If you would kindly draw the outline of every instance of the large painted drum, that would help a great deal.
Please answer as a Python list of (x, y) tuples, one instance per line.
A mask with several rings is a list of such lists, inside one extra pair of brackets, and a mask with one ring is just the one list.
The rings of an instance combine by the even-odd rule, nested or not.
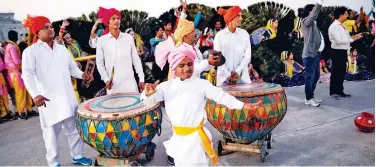
[(159, 104), (149, 105), (145, 105), (139, 98), (140, 94), (132, 93), (126, 93), (100, 97), (89, 100), (80, 105), (77, 112), (77, 128), (81, 137), (84, 141), (87, 144), (96, 150), (102, 155), (115, 158), (125, 158), (135, 156), (145, 151), (147, 146), (150, 145), (151, 141), (156, 134), (160, 135), (161, 130), (162, 116), (161, 108)]
[(225, 139), (230, 139), (235, 142), (239, 143), (248, 144), (265, 137), (270, 134), (273, 129), (279, 124), (286, 114), (287, 108), (287, 99), (284, 90), (280, 85), (267, 83), (254, 83), (250, 84), (242, 84), (222, 86), (223, 90), (240, 100), (246, 103), (256, 103), (261, 100), (262, 104), (256, 109), (251, 111), (245, 110), (231, 110), (224, 106), (216, 103), (209, 99), (206, 105), (206, 110), (209, 122), (223, 135)]

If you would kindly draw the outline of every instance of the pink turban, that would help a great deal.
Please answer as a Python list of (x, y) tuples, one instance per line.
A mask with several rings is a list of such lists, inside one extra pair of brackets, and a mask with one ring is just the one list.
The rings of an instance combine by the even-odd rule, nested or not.
[(178, 66), (185, 57), (187, 57), (193, 61), (194, 61), (196, 57), (196, 53), (189, 47), (187, 46), (181, 45), (173, 51), (172, 51), (168, 57), (168, 61), (170, 65), (170, 68), (173, 70)]
[(171, 52), (175, 47), (174, 40), (173, 40), (170, 35), (167, 40), (164, 41), (159, 43), (156, 47), (155, 50), (155, 61), (158, 66), (162, 69), (163, 69), (165, 65), (167, 60), (168, 60), (168, 57)]
[(111, 17), (115, 15), (117, 15), (121, 20), (122, 16), (121, 18), (121, 13), (117, 10), (113, 8), (109, 9), (103, 8), (104, 7), (99, 7), (98, 16), (97, 14), (98, 18), (101, 18), (103, 23), (106, 27), (105, 32), (104, 30), (103, 35), (107, 34), (109, 31), (108, 25)]

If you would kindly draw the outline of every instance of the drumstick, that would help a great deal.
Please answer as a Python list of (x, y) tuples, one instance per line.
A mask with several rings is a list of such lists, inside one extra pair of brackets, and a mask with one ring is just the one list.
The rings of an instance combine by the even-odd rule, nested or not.
[(114, 66), (112, 69), (110, 81), (112, 83), (114, 76)]

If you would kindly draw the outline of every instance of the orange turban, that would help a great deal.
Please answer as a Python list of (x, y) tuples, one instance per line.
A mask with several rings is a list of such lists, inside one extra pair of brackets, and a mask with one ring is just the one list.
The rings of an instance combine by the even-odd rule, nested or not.
[(223, 15), (225, 22), (228, 23), (235, 19), (242, 10), (241, 9), (239, 6), (233, 6), (232, 8), (225, 10), (227, 9), (219, 8), (218, 13), (218, 14)]
[(24, 27), (27, 28), (25, 27), (29, 28), (29, 32), (31, 32), (34, 36), (32, 44), (36, 42), (37, 42), (38, 38), (37, 39), (36, 33), (42, 29), (46, 23), (51, 23), (49, 19), (43, 16), (37, 16), (33, 17), (29, 15), (28, 14), (27, 19), (24, 20)]
[(109, 9), (103, 8), (104, 7), (99, 7), (98, 16), (97, 14), (98, 18), (102, 19), (103, 24), (107, 27), (106, 28), (104, 32), (103, 31), (103, 35), (107, 34), (109, 31), (108, 25), (111, 17), (115, 15), (117, 15), (120, 19), (121, 21), (121, 13), (117, 10), (113, 8)]

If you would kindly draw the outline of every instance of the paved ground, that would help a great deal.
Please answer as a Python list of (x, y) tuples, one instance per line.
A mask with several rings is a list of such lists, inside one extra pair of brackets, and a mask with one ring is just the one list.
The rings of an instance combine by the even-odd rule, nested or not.
[[(329, 98), (328, 93), (329, 84), (320, 84), (316, 92), (315, 97), (323, 100), (321, 107), (315, 108), (306, 106), (302, 103), (304, 99), (304, 87), (286, 88), (288, 100), (288, 110), (286, 116), (273, 132), (273, 138), (272, 149), (268, 150), (270, 154), (266, 159), (266, 163), (261, 163), (256, 156), (240, 153), (236, 153), (220, 157), (220, 165), (229, 166), (273, 166), (280, 165), (289, 166), (296, 165), (325, 166), (329, 165), (340, 166), (344, 165), (359, 166), (375, 166), (375, 133), (364, 133), (357, 130), (353, 123), (354, 116), (363, 111), (375, 112), (375, 81), (364, 81), (362, 82), (345, 82), (345, 88), (346, 92), (352, 94), (352, 98), (336, 101)], [(26, 121), (20, 120), (5, 123), (0, 125), (0, 165), (35, 166), (41, 166), (46, 165), (44, 143), (42, 137), (38, 118), (34, 117)], [(162, 142), (168, 139), (172, 132), (167, 118), (164, 118), (163, 129), (162, 135), (153, 139), (157, 145), (156, 154), (154, 160), (143, 165), (163, 166), (167, 165), (166, 160), (166, 154)], [(62, 165), (71, 165), (70, 161), (69, 148), (66, 136), (62, 134), (59, 139), (60, 149), (60, 159)], [(211, 131), (216, 145), (221, 136), (215, 129), (208, 125), (208, 127)], [(97, 152), (85, 145), (85, 153), (92, 158), (96, 157)]]

